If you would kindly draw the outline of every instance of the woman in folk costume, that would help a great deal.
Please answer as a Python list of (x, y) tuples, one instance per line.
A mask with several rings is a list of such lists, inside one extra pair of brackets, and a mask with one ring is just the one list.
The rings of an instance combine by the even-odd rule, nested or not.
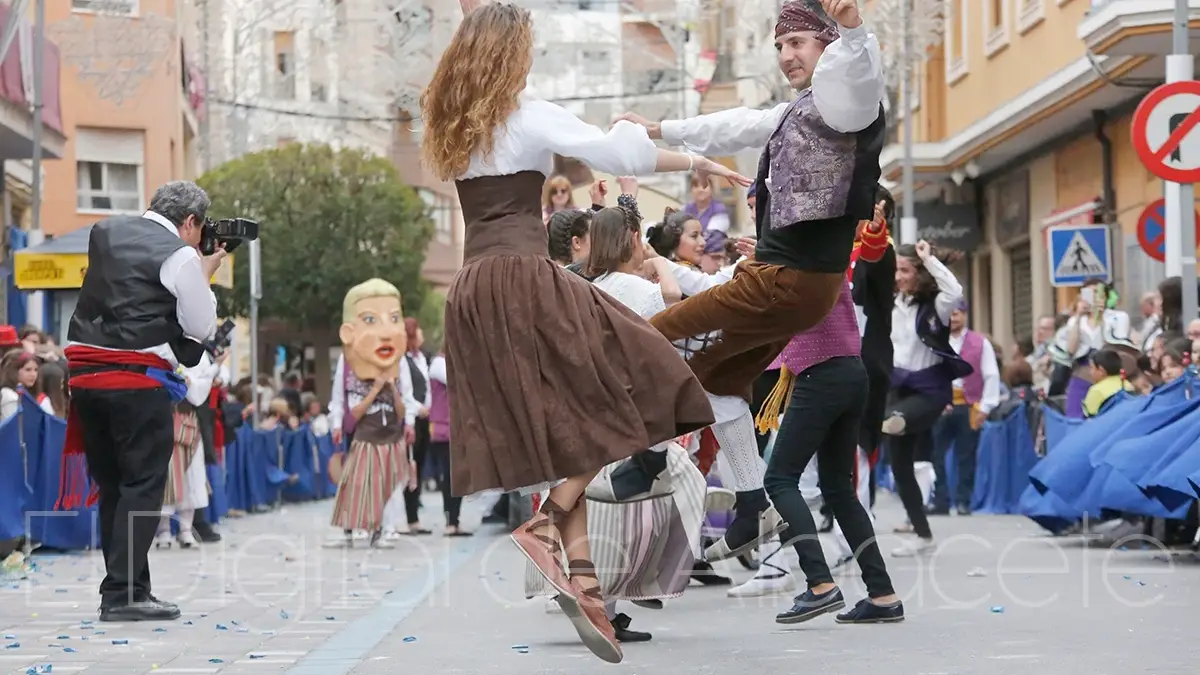
[(197, 545), (192, 526), (195, 512), (208, 507), (208, 486), (204, 450), (196, 408), (207, 404), (211, 389), (227, 356), (226, 351), (214, 360), (206, 353), (199, 364), (191, 368), (180, 369), (187, 382), (187, 398), (177, 404), (174, 416), (175, 431), (173, 453), (169, 462), (168, 474), (161, 518), (155, 540), (155, 548), (170, 548), (173, 542), (170, 525), (172, 516), (177, 517), (179, 526), (178, 541), (180, 547), (186, 549)]
[[(463, 0), (466, 16), (447, 47), (422, 98), (424, 158), (439, 179), (455, 180), (466, 223), (465, 262), (448, 292), (445, 325), (452, 433), (452, 488), (458, 496), (493, 488), (536, 491), (552, 486), (538, 513), (511, 535), (515, 543), (547, 579), (583, 642), (600, 658), (615, 663), (623, 658), (605, 608), (589, 545), (585, 489), (603, 466), (713, 422), (712, 411), (696, 379), (668, 342), (625, 306), (549, 259), (538, 195), (556, 154), (578, 159), (600, 171), (617, 175), (693, 170), (746, 183), (746, 179), (707, 159), (658, 149), (642, 127), (620, 121), (607, 132), (584, 123), (559, 106), (523, 94), (533, 58), (530, 12), (512, 4), (482, 4)], [(606, 401), (604, 409), (593, 410), (592, 401)], [(560, 557), (565, 548), (569, 564), (564, 569)]]
[(928, 242), (921, 241), (914, 245), (903, 245), (897, 249), (896, 292), (892, 313), (893, 373), (881, 431), (887, 436), (890, 460), (896, 487), (917, 540), (895, 550), (892, 555), (903, 557), (932, 553), (936, 548), (925, 509), (929, 480), (918, 481), (917, 464), (930, 461), (933, 454), (933, 428), (952, 401), (952, 381), (969, 376), (974, 370), (951, 346), (950, 316), (963, 297), (963, 288), (947, 265), (956, 254), (936, 252)]
[(401, 361), (406, 345), (400, 293), (394, 285), (381, 279), (371, 279), (350, 289), (343, 302), (343, 323), (339, 332), (343, 345), (343, 353), (335, 379), (335, 396), (330, 411), (345, 409), (345, 418), (330, 421), (334, 429), (345, 429), (349, 446), (343, 463), (333, 510), (332, 524), (344, 530), (342, 539), (328, 543), (329, 547), (351, 547), (353, 530), (364, 530), (370, 533), (370, 547), (389, 548), (395, 546), (382, 539), (385, 505), (397, 490), (418, 480), (416, 468), (409, 451), (412, 434), (411, 419), (415, 412), (408, 409), (415, 401), (407, 403), (402, 391), (401, 380), (407, 369)]
[[(708, 569), (698, 570), (701, 583), (714, 583), (703, 576), (712, 569), (706, 563), (740, 556), (785, 527), (769, 504), (762, 483), (765, 466), (759, 454), (752, 413), (746, 396), (718, 395), (705, 391), (717, 421), (711, 428), (711, 434), (720, 450), (721, 484), (734, 488), (736, 516), (718, 542), (706, 548), (704, 564)], [(650, 229), (649, 237), (652, 250), (661, 257), (663, 253), (682, 262), (659, 258), (681, 289), (685, 297), (699, 294), (731, 280), (736, 266), (729, 266), (713, 274), (705, 274), (696, 265), (705, 248), (698, 220), (690, 214), (668, 209), (663, 221)], [(609, 476), (611, 498), (620, 501), (636, 498), (638, 494), (652, 494), (662, 482), (655, 480), (664, 467), (662, 455), (647, 451), (614, 471)], [(679, 340), (674, 343), (684, 357), (689, 360), (706, 349), (721, 336), (715, 331)], [(594, 491), (596, 500), (610, 498)]]
[[(887, 396), (891, 366), (890, 317), (895, 271), (895, 253), (887, 228), (888, 219), (895, 210), (889, 193), (881, 187), (874, 219), (860, 224), (847, 274), (851, 298), (862, 340), (861, 359), (868, 375), (867, 401), (859, 431), (853, 475), (855, 492), (861, 506), (870, 514), (870, 471), (880, 435), (879, 427), (882, 422), (882, 406)], [(756, 423), (759, 432), (778, 430), (783, 412), (789, 405), (795, 375), (792, 368), (805, 363), (802, 352), (811, 340), (802, 335), (795, 337), (773, 365), (779, 372), (775, 387), (760, 409)], [(754, 578), (730, 590), (731, 597), (752, 597), (790, 591), (796, 586), (780, 538), (774, 537), (762, 548), (762, 563)], [(800, 480), (800, 490), (807, 503), (820, 501), (818, 457), (814, 455)], [(822, 504), (822, 511), (829, 511), (830, 526), (841, 550), (835, 569), (854, 560), (854, 552), (828, 504)]]
[[(698, 554), (706, 484), (685, 449), (669, 440), (655, 447), (667, 464), (661, 496), (629, 503), (591, 502), (588, 507), (588, 527), (594, 561), (607, 602), (606, 610), (618, 642), (634, 642), (651, 640), (651, 634), (629, 630), (630, 617), (616, 612), (615, 601), (622, 598), (650, 608), (661, 608), (663, 599), (679, 596), (687, 586), (693, 562)], [(680, 292), (661, 258), (644, 262), (637, 207), (632, 194), (621, 194), (618, 208), (605, 208), (594, 215), (590, 236), (591, 250), (584, 273), (595, 285), (646, 319), (665, 308), (668, 303), (678, 301)], [(531, 565), (526, 577), (526, 595), (551, 595), (555, 593)], [(604, 468), (591, 485), (596, 487), (620, 462)], [(647, 276), (657, 277), (661, 283), (654, 283)], [(632, 190), (627, 183), (622, 190)]]

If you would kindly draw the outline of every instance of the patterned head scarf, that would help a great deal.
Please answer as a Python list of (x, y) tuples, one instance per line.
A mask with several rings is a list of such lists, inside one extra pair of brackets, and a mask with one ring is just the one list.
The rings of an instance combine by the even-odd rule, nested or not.
[(776, 38), (789, 33), (798, 32), (816, 32), (816, 39), (826, 44), (836, 41), (840, 35), (837, 26), (817, 3), (810, 0), (790, 0), (783, 5), (776, 27), (775, 34)]

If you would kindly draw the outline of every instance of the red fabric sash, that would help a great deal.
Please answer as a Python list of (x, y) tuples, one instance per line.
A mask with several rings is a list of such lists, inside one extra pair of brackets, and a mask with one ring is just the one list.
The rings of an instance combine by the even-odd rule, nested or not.
[(218, 462), (223, 461), (223, 455), (225, 444), (225, 436), (223, 412), (220, 403), (222, 398), (225, 394), (224, 387), (220, 388), (214, 387), (210, 392), (208, 406), (215, 412), (214, 419), (213, 441)]
[[(98, 489), (88, 472), (81, 423), (74, 407), (69, 405), (60, 479), (60, 493), (55, 510), (72, 510), (84, 506), (91, 507), (97, 503)], [(171, 365), (159, 356), (149, 353), (111, 350), (73, 345), (65, 348), (68, 369), (101, 368), (108, 366), (145, 366), (171, 371)], [(125, 370), (110, 370), (68, 377), (69, 389), (146, 389), (162, 387), (160, 382), (142, 373)]]

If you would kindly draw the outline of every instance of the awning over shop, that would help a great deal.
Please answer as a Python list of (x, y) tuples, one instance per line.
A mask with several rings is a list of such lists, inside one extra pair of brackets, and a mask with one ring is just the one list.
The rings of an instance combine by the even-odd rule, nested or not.
[[(91, 225), (14, 253), (15, 286), (21, 291), (53, 290), (68, 290), (81, 288), (88, 265), (88, 248)], [(232, 288), (233, 255), (231, 254), (211, 282), (224, 287)]]
[(91, 225), (14, 253), (14, 267), (16, 287), (22, 291), (76, 289), (81, 288), (88, 263), (87, 254)]

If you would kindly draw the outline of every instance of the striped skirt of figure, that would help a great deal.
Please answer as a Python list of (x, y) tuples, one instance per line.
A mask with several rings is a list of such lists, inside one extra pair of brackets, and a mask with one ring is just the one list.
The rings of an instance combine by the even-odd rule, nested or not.
[(378, 445), (359, 441), (354, 441), (344, 461), (333, 510), (332, 525), (345, 530), (358, 530), (375, 531), (382, 527), (384, 507), (393, 493), (407, 482), (409, 465), (406, 448), (403, 443)]
[[(670, 496), (633, 503), (617, 504), (587, 501), (588, 531), (593, 562), (606, 600), (646, 600), (678, 597), (688, 585), (694, 562), (699, 553), (700, 535), (706, 489), (705, 480), (686, 451), (674, 442), (668, 449), (668, 470), (674, 492)], [(554, 591), (532, 565), (526, 564), (525, 593), (527, 598), (554, 595)], [(614, 470), (621, 462), (606, 466), (596, 480)]]
[(174, 411), (174, 444), (171, 458), (168, 467), (168, 475), (163, 502), (163, 506), (173, 506), (187, 495), (187, 471), (194, 456), (196, 445), (200, 438), (197, 418), (194, 412), (186, 412)]

